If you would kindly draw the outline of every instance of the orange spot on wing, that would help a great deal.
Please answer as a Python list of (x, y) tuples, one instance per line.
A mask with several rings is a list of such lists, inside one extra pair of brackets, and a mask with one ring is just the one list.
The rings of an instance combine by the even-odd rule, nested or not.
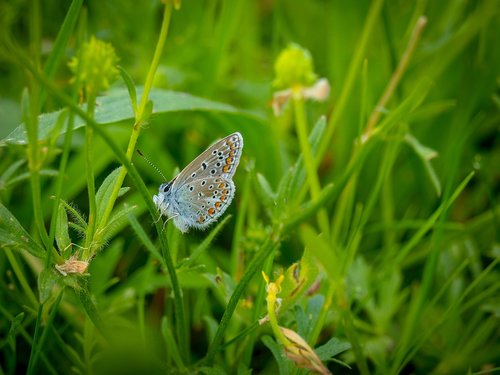
[(209, 207), (208, 213), (211, 217), (212, 216), (215, 214), (215, 210), (212, 206), (210, 209)]
[(219, 209), (220, 209), (221, 205), (221, 202), (216, 202), (215, 205), (216, 208)]
[(223, 167), (223, 171), (226, 173), (230, 171), (230, 165), (226, 165)]

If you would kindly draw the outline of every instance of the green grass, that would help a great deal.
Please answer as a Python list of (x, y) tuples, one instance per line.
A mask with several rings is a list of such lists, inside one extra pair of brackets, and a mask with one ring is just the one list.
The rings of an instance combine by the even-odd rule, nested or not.
[[(418, 373), (494, 373), (500, 368), (499, 181), (500, 66), (498, 6), (496, 0), (436, 2), (374, 1), (183, 1), (179, 9), (171, 3), (44, 1), (0, 3), (0, 242), (0, 374), (29, 373), (261, 373), (304, 374), (314, 366), (318, 372), (377, 374)], [(134, 152), (139, 148), (169, 179), (215, 140), (238, 130), (243, 135), (245, 146), (235, 180), (237, 195), (226, 215), (207, 230), (182, 234), (172, 223), (159, 220), (152, 198), (163, 178)], [(271, 107), (275, 85), (274, 61), (293, 42), (310, 51), (316, 76), (328, 79), (332, 91), (325, 101), (305, 100), (303, 86), (292, 86), (293, 93), (277, 118)], [(89, 66), (68, 64), (73, 57), (83, 62), (91, 35), (110, 44), (120, 61), (109, 88), (101, 75), (93, 86), (82, 78)], [(317, 353), (303, 358), (304, 369), (288, 358), (297, 353), (297, 339), (279, 326), (295, 331)], [(90, 263), (84, 274), (58, 272), (62, 264), (75, 259)]]

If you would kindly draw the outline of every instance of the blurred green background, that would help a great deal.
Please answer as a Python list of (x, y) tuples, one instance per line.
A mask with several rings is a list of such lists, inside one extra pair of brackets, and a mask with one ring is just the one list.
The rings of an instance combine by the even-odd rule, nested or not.
[[(185, 1), (173, 12), (168, 37), (153, 86), (206, 99), (204, 108), (195, 106), (195, 99), (181, 99), (193, 109), (168, 110), (155, 100), (153, 114), (143, 129), (137, 145), (169, 179), (215, 140), (238, 130), (246, 140), (243, 155), (235, 180), (238, 195), (228, 212), (232, 215), (190, 272), (178, 271), (185, 294), (191, 338), (189, 371), (211, 373), (263, 373), (286, 372), (259, 337), (272, 332), (262, 326), (218, 354), (216, 368), (202, 369), (196, 361), (203, 358), (234, 286), (277, 223), (299, 216), (308, 200), (308, 180), (303, 181), (305, 193), (285, 196), (283, 216), (272, 211), (285, 177), (302, 153), (291, 102), (277, 118), (272, 112), (276, 57), (292, 42), (310, 51), (317, 76), (328, 79), (332, 91), (325, 102), (306, 102), (308, 129), (325, 117), (318, 175), (323, 193), (331, 182), (336, 190), (322, 204), (328, 223), (327, 234), (316, 215), (300, 219), (296, 230), (283, 234), (267, 270), (274, 276), (302, 258), (305, 248), (315, 254), (321, 295), (330, 306), (315, 347), (334, 336), (355, 346), (336, 358), (350, 364), (351, 370), (335, 362), (327, 362), (331, 371), (343, 373), (489, 373), (500, 366), (499, 313), (499, 273), (500, 109), (500, 30), (498, 1), (379, 1), (211, 0)], [(171, 343), (157, 331), (173, 317), (168, 279), (125, 220), (112, 228), (106, 246), (91, 263), (89, 282), (99, 310), (124, 347), (107, 348), (80, 304), (77, 293), (66, 293), (42, 349), (39, 373), (78, 373), (134, 371), (185, 372), (168, 354)], [(0, 200), (31, 236), (40, 243), (34, 224), (26, 145), (9, 141), (22, 121), (22, 89), (37, 90), (35, 82), (3, 42), (8, 38), (36, 62), (33, 52), (40, 48), (42, 65), (49, 56), (71, 1), (1, 1), (0, 7)], [(52, 80), (61, 92), (71, 93), (71, 73), (66, 63), (79, 51), (78, 39), (92, 35), (113, 45), (120, 63), (139, 87), (144, 85), (161, 26), (163, 2), (86, 1)], [(37, 320), (46, 321), (49, 311), (37, 312), (38, 277), (44, 264), (21, 251), (8, 255), (0, 251), (0, 374), (27, 371)], [(85, 215), (88, 210), (83, 148), (84, 134), (83, 128), (74, 131), (62, 197)], [(48, 147), (42, 174), (42, 209), (49, 225), (63, 136), (40, 145)], [(178, 267), (207, 236), (208, 231), (179, 236), (171, 226), (166, 228)], [(99, 137), (95, 138), (93, 165), (97, 187), (119, 163), (115, 155)], [(120, 121), (101, 125), (125, 151), (133, 121), (129, 107), (116, 108)], [(129, 178), (124, 181), (132, 190), (118, 203), (137, 206), (135, 212), (148, 236), (157, 244), (152, 219)], [(259, 311), (239, 309), (226, 340), (234, 337), (267, 313), (262, 304)], [(142, 158), (132, 158), (152, 195), (163, 180)], [(50, 92), (41, 110), (40, 124), (55, 125), (54, 117), (45, 114), (62, 109), (62, 103)], [(376, 106), (405, 56), (409, 61), (383, 109)], [(364, 151), (362, 137), (374, 111), (381, 112), (374, 140)], [(249, 304), (264, 298), (262, 278), (257, 274), (244, 297)], [(407, 49), (420, 16), (427, 20), (410, 54)], [(343, 265), (336, 280), (328, 276), (332, 258)], [(115, 81), (108, 95), (127, 92), (122, 80)], [(304, 293), (296, 303), (306, 311), (312, 297)], [(138, 368), (120, 367), (119, 358), (129, 358)], [(286, 314), (281, 323), (294, 327), (298, 320)], [(226, 278), (223, 287), (214, 282), (222, 273)], [(16, 327), (14, 317), (23, 312), (25, 317)], [(333, 256), (321, 258), (321, 248)], [(73, 241), (80, 241), (76, 232), (70, 232)], [(11, 248), (4, 239), (0, 249)]]

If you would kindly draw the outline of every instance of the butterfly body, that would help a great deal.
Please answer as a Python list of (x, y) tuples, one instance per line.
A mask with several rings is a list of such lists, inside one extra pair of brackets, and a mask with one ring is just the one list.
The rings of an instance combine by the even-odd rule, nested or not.
[(243, 146), (243, 139), (240, 133), (233, 133), (215, 143), (196, 158), (171, 181), (160, 185), (158, 195), (153, 196), (153, 200), (161, 215), (168, 216), (182, 232), (186, 232), (192, 227), (199, 229), (205, 229), (211, 224), (217, 221), (229, 206), (235, 194), (235, 186), (232, 179), (239, 162)]

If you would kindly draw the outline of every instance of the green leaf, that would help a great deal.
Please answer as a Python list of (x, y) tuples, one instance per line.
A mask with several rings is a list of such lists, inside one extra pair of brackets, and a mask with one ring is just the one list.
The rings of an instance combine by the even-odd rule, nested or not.
[[(302, 187), (306, 178), (306, 174), (304, 162), (302, 153), (300, 154), (294, 166), (294, 172), (291, 183), (290, 192), (291, 196), (296, 196), (298, 192)], [(321, 140), (324, 134), (326, 127), (326, 119), (323, 115), (316, 123), (313, 128), (308, 138), (309, 144), (310, 142), (312, 156), (315, 156)]]
[(260, 193), (261, 201), (264, 207), (266, 207), (270, 212), (274, 206), (276, 198), (276, 193), (272, 190), (271, 186), (265, 176), (259, 173), (257, 173), (257, 181), (259, 185), (260, 189)]
[(149, 100), (148, 100), (145, 107), (140, 119), (139, 120), (140, 123), (147, 122), (151, 116), (153, 112), (154, 103), (151, 99)]
[(226, 215), (223, 220), (222, 220), (212, 229), (210, 233), (196, 248), (191, 254), (189, 258), (185, 262), (180, 262), (181, 268), (187, 267), (199, 257), (202, 253), (206, 251), (214, 239), (217, 235), (224, 227), (231, 217), (231, 215)]
[[(343, 352), (351, 348), (351, 344), (347, 342), (340, 340), (336, 338), (331, 338), (328, 342), (314, 350), (322, 362), (330, 359), (330, 358)], [(350, 368), (348, 365), (342, 362), (343, 366)]]
[(429, 177), (436, 191), (437, 196), (441, 196), (442, 189), (441, 184), (434, 169), (429, 161), (434, 158), (438, 155), (437, 151), (436, 151), (421, 144), (418, 139), (409, 133), (407, 133), (404, 138), (407, 144), (408, 143), (420, 158)]
[(317, 279), (319, 272), (316, 262), (307, 246), (299, 263), (295, 263), (286, 270), (284, 279), (281, 285), (281, 291), (279, 296), (283, 300), (282, 305), (280, 310), (280, 314), (288, 310), (289, 307), (294, 305), (297, 300), (309, 289), (313, 282)]
[(184, 365), (178, 349), (178, 347), (173, 334), (167, 317), (163, 315), (161, 322), (161, 332), (167, 348), (168, 356), (172, 357), (173, 360), (178, 367), (180, 369), (184, 368)]
[(0, 248), (10, 248), (18, 251), (23, 250), (27, 251), (32, 255), (38, 258), (45, 259), (46, 254), (43, 248), (34, 241), (32, 237), (28, 234), (7, 208), (0, 203)]
[(58, 214), (57, 223), (55, 231), (55, 237), (56, 241), (59, 251), (66, 260), (68, 258), (64, 256), (65, 252), (70, 249), (71, 240), (69, 234), (68, 220), (67, 213), (64, 207), (63, 203), (60, 203), (58, 209)]
[(298, 210), (288, 217), (285, 223), (285, 227), (284, 231), (285, 233), (290, 231), (294, 228), (301, 223), (305, 221), (323, 207), (339, 190), (332, 184), (327, 184), (322, 190), (318, 199), (311, 200), (306, 203)]
[[(254, 115), (246, 112), (243, 112), (232, 106), (183, 93), (165, 90), (155, 89), (150, 92), (150, 100), (155, 103), (152, 113), (155, 114), (184, 111), (193, 111), (216, 112), (235, 114), (251, 118), (260, 122), (261, 120)], [(129, 104), (130, 98), (128, 90), (121, 88), (119, 89), (111, 90), (108, 95), (97, 98), (97, 105), (95, 113), (95, 122), (102, 124), (108, 124), (131, 120), (135, 117), (132, 109)], [(53, 129), (59, 116), (61, 111), (39, 115), (38, 140), (46, 139)], [(27, 140), (25, 132), (25, 125), (21, 124), (0, 143), (19, 144), (26, 144)], [(73, 129), (77, 129), (86, 125), (80, 117), (76, 117)], [(142, 88), (138, 90), (139, 96), (142, 92)], [(81, 107), (86, 109), (86, 104)]]
[(25, 159), (21, 159), (14, 162), (5, 169), (5, 170), (0, 177), (0, 187), (4, 187), (10, 184), (10, 178), (26, 161)]
[(209, 375), (227, 375), (227, 373), (222, 367), (218, 366), (210, 367), (203, 366), (197, 369), (197, 370), (204, 374)]
[(132, 79), (126, 70), (121, 66), (117, 66), (117, 67), (124, 82), (127, 88), (129, 95), (132, 107), (133, 113), (137, 113), (137, 97), (136, 88), (134, 83)]
[(62, 203), (65, 209), (70, 215), (74, 221), (77, 226), (82, 228), (84, 233), (85, 232), (87, 225), (87, 224), (81, 213), (75, 208), (69, 204), (65, 201), (61, 199), (61, 203)]
[(163, 257), (146, 233), (141, 225), (137, 219), (136, 216), (131, 213), (127, 213), (127, 218), (132, 228), (135, 232), (139, 239), (145, 247), (152, 255), (155, 259), (159, 261), (165, 268), (166, 266), (165, 261)]
[(294, 176), (295, 172), (294, 168), (290, 167), (283, 176), (279, 183), (278, 188), (276, 194), (273, 216), (274, 220), (278, 220), (282, 221), (289, 211), (290, 205), (290, 192), (291, 182)]
[(268, 347), (276, 361), (278, 365), (279, 370), (279, 374), (288, 374), (292, 373), (293, 365), (291, 361), (287, 359), (283, 353), (283, 349), (272, 337), (268, 336), (264, 336), (261, 341)]
[(63, 131), (63, 127), (65, 123), (68, 118), (68, 110), (64, 110), (60, 111), (54, 126), (50, 133), (49, 140), (50, 146), (54, 147), (59, 136)]
[[(64, 21), (60, 27), (59, 32), (55, 41), (52, 45), (49, 55), (45, 63), (44, 70), (45, 75), (49, 78), (53, 78), (61, 62), (65, 57), (66, 49), (68, 42), (72, 36), (76, 24), (80, 16), (80, 10), (84, 0), (73, 0), (66, 14)], [(39, 101), (43, 104), (45, 100), (46, 94), (44, 91), (41, 95), (42, 99)]]
[(38, 289), (39, 293), (40, 303), (45, 303), (51, 296), (55, 286), (60, 276), (56, 273), (52, 267), (44, 268), (40, 273), (38, 279)]
[(204, 275), (210, 282), (213, 288), (213, 291), (223, 304), (227, 304), (233, 293), (235, 289), (235, 280), (228, 274), (223, 271), (219, 268), (217, 268), (217, 274), (206, 274)]
[(12, 319), (10, 328), (6, 339), (8, 343), (12, 350), (13, 351), (15, 352), (15, 340), (17, 335), (19, 331), (22, 327), (21, 325), (24, 318), (25, 313), (21, 312)]
[(396, 126), (402, 122), (407, 122), (409, 118), (415, 110), (419, 108), (429, 92), (432, 86), (432, 82), (428, 80), (422, 80), (416, 84), (414, 88), (397, 107), (389, 112), (389, 113), (373, 131), (372, 136), (378, 135), (380, 137), (385, 135)]
[(305, 311), (301, 305), (295, 305), (294, 311), (295, 315), (295, 319), (297, 323), (297, 333), (307, 341), (309, 341), (311, 334), (314, 329), (317, 320), (320, 314), (322, 308), (325, 302), (325, 298), (322, 294), (317, 294), (307, 300), (306, 310)]
[(339, 273), (339, 262), (336, 253), (332, 251), (330, 244), (325, 240), (324, 236), (318, 234), (310, 225), (303, 225), (300, 229), (300, 235), (306, 247), (316, 259), (321, 260), (321, 264), (329, 266), (323, 268), (327, 276), (333, 283), (338, 277)]
[(121, 197), (127, 193), (130, 189), (130, 187), (121, 187), (119, 190), (117, 197)]
[(99, 224), (103, 216), (113, 190), (117, 179), (119, 174), (122, 167), (118, 167), (108, 175), (102, 183), (97, 192), (96, 197), (97, 217), (96, 222)]
[(103, 229), (105, 233), (103, 237), (103, 241), (105, 242), (122, 230), (127, 220), (126, 216), (132, 211), (138, 207), (135, 205), (123, 204), (121, 207), (115, 208), (107, 224)]
[(111, 287), (119, 282), (119, 278), (115, 274), (118, 264), (123, 258), (124, 239), (119, 239), (112, 242), (110, 246), (93, 259), (88, 268), (88, 273), (92, 275), (92, 280), (91, 291), (99, 298)]

